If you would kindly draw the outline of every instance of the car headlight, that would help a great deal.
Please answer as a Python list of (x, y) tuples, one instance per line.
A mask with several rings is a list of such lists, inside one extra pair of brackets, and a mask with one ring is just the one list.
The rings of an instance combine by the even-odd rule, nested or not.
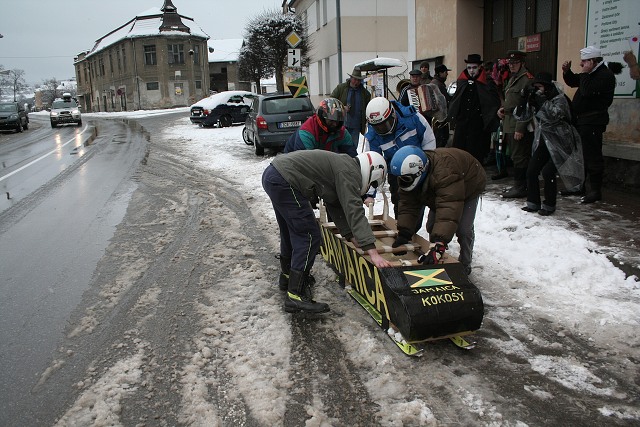
[(14, 120), (18, 119), (18, 114), (11, 114), (9, 117), (10, 120)]
[(79, 114), (79, 110), (76, 109), (72, 111), (73, 116), (74, 115), (78, 115)]
[(59, 114), (56, 112), (52, 112), (49, 114), (53, 117), (55, 117)]

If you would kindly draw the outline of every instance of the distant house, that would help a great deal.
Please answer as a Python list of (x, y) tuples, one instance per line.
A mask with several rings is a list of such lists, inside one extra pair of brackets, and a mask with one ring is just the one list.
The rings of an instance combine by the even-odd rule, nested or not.
[(190, 105), (209, 94), (209, 65), (207, 60), (209, 36), (190, 18), (179, 14), (171, 0), (165, 0), (162, 9), (151, 8), (96, 41), (92, 49), (79, 54), (75, 60), (78, 100), (86, 111), (118, 111), (167, 108)]
[(251, 90), (251, 86), (249, 82), (240, 81), (238, 67), (238, 58), (242, 47), (244, 43), (243, 39), (223, 39), (219, 40), (209, 40), (209, 52), (208, 57), (209, 65), (210, 87), (212, 91), (220, 92), (230, 90)]

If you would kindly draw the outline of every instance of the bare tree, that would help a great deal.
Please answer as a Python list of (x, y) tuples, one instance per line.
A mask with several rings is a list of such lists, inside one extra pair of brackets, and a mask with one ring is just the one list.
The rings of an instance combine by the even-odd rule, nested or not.
[(24, 78), (24, 74), (25, 74), (24, 70), (18, 69), (13, 69), (8, 72), (6, 78), (13, 92), (13, 101), (17, 101), (18, 94), (23, 91), (28, 87)]
[(58, 96), (57, 89), (61, 82), (54, 77), (52, 78), (43, 80), (42, 84), (40, 85), (40, 89), (42, 96), (42, 100), (43, 104), (50, 105)]

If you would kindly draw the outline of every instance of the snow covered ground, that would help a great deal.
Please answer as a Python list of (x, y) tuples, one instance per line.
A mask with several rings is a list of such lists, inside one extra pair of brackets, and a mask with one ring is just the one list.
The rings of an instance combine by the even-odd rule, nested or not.
[[(620, 247), (604, 247), (578, 227), (572, 227), (560, 211), (553, 217), (545, 217), (521, 211), (521, 202), (505, 201), (488, 192), (482, 199), (475, 221), (476, 235), (473, 270), (470, 277), (482, 292), (488, 317), (511, 336), (508, 340), (487, 337), (487, 342), (504, 352), (526, 360), (530, 369), (568, 389), (581, 393), (624, 396), (628, 390), (619, 390), (603, 381), (586, 362), (561, 355), (543, 355), (532, 353), (525, 343), (512, 337), (520, 336), (550, 348), (562, 349), (562, 337), (567, 336), (582, 337), (622, 358), (637, 362), (640, 358), (640, 338), (637, 333), (640, 322), (640, 279), (634, 275), (628, 276), (606, 257), (633, 262), (633, 268), (640, 269), (640, 254), (619, 253)], [(272, 253), (277, 247), (277, 227), (269, 199), (261, 187), (261, 174), (272, 158), (253, 156), (253, 149), (242, 142), (242, 126), (219, 129), (203, 129), (191, 124), (186, 114), (161, 136), (179, 142), (182, 151), (200, 166), (234, 183), (250, 202), (254, 218), (264, 218), (264, 226), (271, 227), (269, 240), (262, 244)], [(383, 407), (380, 420), (386, 425), (402, 425), (403, 415), (414, 414), (405, 425), (434, 423), (429, 406), (419, 399), (403, 403), (394, 400), (393, 390), (380, 391), (379, 386), (387, 381), (386, 386), (399, 386), (403, 379), (384, 358), (362, 363), (375, 363), (380, 374), (368, 384), (369, 391)], [(267, 423), (279, 420), (275, 413), (283, 409), (274, 385), (266, 383), (265, 372), (245, 367), (238, 375), (245, 386), (240, 391), (249, 395)], [(288, 348), (282, 337), (282, 324), (275, 323), (260, 330), (261, 340), (279, 344), (270, 349), (273, 360), (289, 360)], [(200, 408), (192, 409), (191, 420), (201, 410), (202, 421), (215, 409), (207, 406), (203, 381), (194, 371), (183, 381), (191, 381), (194, 404)], [(640, 423), (640, 406), (622, 408), (598, 407), (602, 415)], [(546, 320), (559, 342), (545, 342), (529, 330), (531, 326), (525, 319)], [(494, 411), (482, 398), (468, 391), (465, 400), (470, 411), (486, 413)], [(140, 118), (167, 113), (163, 111), (141, 111), (121, 114), (102, 113), (84, 114), (87, 119), (94, 117), (119, 117)], [(531, 384), (527, 390), (535, 398), (552, 400), (553, 396)], [(330, 416), (325, 414), (309, 425), (331, 425)], [(317, 261), (315, 269), (319, 278), (330, 275)], [(628, 231), (629, 242), (640, 238), (637, 227)], [(455, 239), (450, 246), (450, 254), (457, 255), (459, 248)], [(397, 380), (383, 380), (383, 375), (398, 375)], [(502, 425), (499, 413), (489, 417)], [(308, 411), (322, 413), (322, 404)], [(376, 203), (376, 211), (381, 210), (381, 203)], [(238, 156), (238, 151), (252, 154)], [(512, 420), (504, 425), (518, 425)], [(263, 393), (254, 393), (261, 386)]]

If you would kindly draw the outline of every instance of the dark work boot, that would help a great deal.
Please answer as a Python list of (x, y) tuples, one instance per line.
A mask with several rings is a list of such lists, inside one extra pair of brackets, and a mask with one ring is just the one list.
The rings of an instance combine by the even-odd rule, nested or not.
[(601, 200), (602, 174), (591, 174), (589, 178), (590, 182), (589, 190), (586, 194), (581, 200), (581, 203), (585, 204), (589, 204)]
[(500, 180), (509, 176), (506, 168), (503, 168), (501, 171), (496, 174), (491, 176), (491, 179), (494, 180)]
[(280, 254), (276, 256), (279, 259), (281, 267), (281, 272), (280, 272), (278, 281), (279, 289), (283, 291), (287, 291), (288, 289), (289, 278), (289, 274), (291, 266), (291, 258)]
[(590, 191), (581, 199), (581, 203), (584, 204), (589, 204), (601, 200), (601, 192), (598, 190), (593, 190), (591, 191)]
[(302, 311), (310, 313), (324, 313), (329, 311), (329, 306), (325, 303), (317, 302), (310, 298), (311, 293), (308, 274), (304, 272), (291, 269), (289, 275), (289, 279), (288, 292), (285, 301), (285, 311), (292, 313)]
[(517, 181), (514, 186), (509, 189), (502, 194), (502, 198), (520, 198), (527, 197), (527, 189), (526, 185), (524, 181)]

